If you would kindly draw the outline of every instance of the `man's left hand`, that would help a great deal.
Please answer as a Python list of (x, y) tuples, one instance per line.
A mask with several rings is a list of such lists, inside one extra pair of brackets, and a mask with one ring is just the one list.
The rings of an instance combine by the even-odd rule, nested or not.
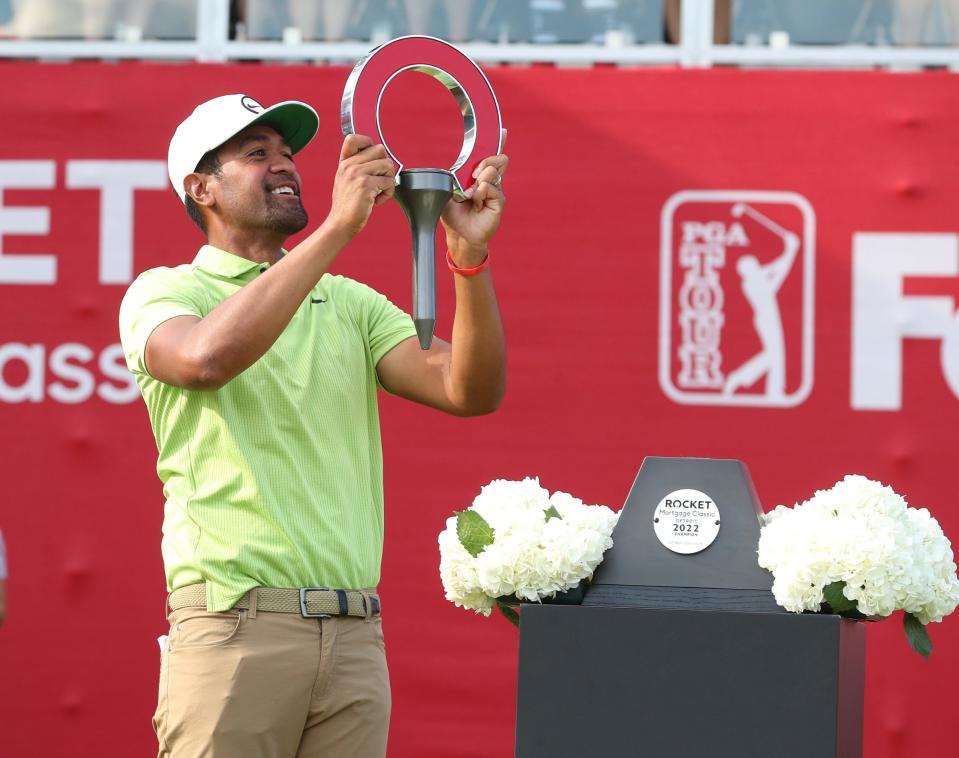
[(485, 158), (474, 172), (475, 182), (466, 191), (464, 198), (454, 197), (446, 206), (441, 217), (446, 234), (448, 248), (455, 264), (463, 269), (480, 265), (486, 256), (488, 243), (498, 229), (505, 201), (501, 185), (503, 177), (508, 167), (509, 160), (505, 153)]

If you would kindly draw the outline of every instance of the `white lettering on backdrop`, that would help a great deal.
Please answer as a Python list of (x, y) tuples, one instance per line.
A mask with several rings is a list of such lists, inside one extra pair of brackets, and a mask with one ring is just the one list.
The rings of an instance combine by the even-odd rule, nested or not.
[(99, 281), (104, 284), (121, 284), (133, 281), (133, 249), (134, 191), (140, 189), (162, 190), (167, 187), (168, 179), (165, 163), (158, 161), (73, 160), (66, 163), (66, 187), (72, 189), (86, 189), (93, 188), (101, 190), (100, 222)]
[(900, 410), (902, 402), (902, 344), (905, 337), (941, 340), (940, 362), (943, 374), (952, 392), (959, 398), (959, 318), (953, 298), (939, 295), (904, 295), (903, 284), (905, 277), (954, 277), (959, 275), (959, 235), (936, 233), (855, 233), (853, 239), (852, 343), (851, 406), (858, 410)]
[[(0, 345), (0, 403), (40, 403), (48, 399), (65, 404), (85, 403), (95, 395), (107, 403), (122, 404), (136, 401), (139, 392), (133, 377), (126, 368), (119, 343), (108, 345), (97, 354), (90, 346), (77, 342), (69, 342), (55, 346), (11, 342)], [(68, 160), (65, 166), (65, 186), (69, 189), (99, 189), (99, 283), (104, 284), (126, 284), (133, 280), (134, 196), (137, 190), (164, 190), (168, 186), (165, 162), (153, 160)], [(3, 237), (14, 235), (46, 236), (50, 233), (51, 209), (42, 205), (5, 206), (3, 190), (55, 189), (56, 183), (56, 162), (52, 160), (0, 160), (0, 285), (54, 285), (57, 281), (57, 257), (53, 254), (10, 254), (4, 252)]]
[[(103, 284), (125, 284), (133, 280), (133, 265), (134, 193), (138, 190), (164, 190), (168, 180), (164, 161), (150, 160), (71, 160), (66, 162), (66, 188), (71, 189), (99, 189), (101, 196), (99, 215), (99, 281)], [(55, 255), (4, 254), (2, 244), (4, 235), (47, 235), (50, 231), (50, 209), (45, 206), (4, 206), (2, 192), (6, 189), (54, 189), (57, 164), (53, 160), (25, 161), (0, 161), (0, 284), (55, 284), (57, 269)]]
[(94, 393), (104, 401), (113, 404), (131, 403), (139, 397), (139, 390), (131, 373), (127, 370), (120, 344), (114, 343), (103, 349), (96, 360), (99, 371), (108, 380), (97, 383), (93, 370), (88, 366), (95, 357), (94, 351), (85, 344), (74, 342), (61, 344), (48, 352), (44, 344), (0, 343), (0, 403), (40, 403), (49, 398), (60, 403), (69, 404), (81, 403), (91, 399)]
[(48, 235), (50, 228), (50, 212), (48, 207), (6, 207), (3, 203), (4, 191), (8, 189), (52, 189), (55, 185), (56, 163), (51, 160), (23, 161), (8, 160), (0, 162), (0, 284), (54, 284), (56, 280), (56, 258), (52, 255), (5, 255), (3, 251), (3, 236), (8, 235)]

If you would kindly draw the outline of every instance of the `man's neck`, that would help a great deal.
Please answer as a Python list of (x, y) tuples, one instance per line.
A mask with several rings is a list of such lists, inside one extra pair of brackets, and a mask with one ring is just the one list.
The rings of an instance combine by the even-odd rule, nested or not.
[(222, 250), (258, 263), (266, 263), (275, 264), (282, 256), (282, 246), (287, 237), (281, 235), (264, 233), (252, 234), (243, 230), (229, 229), (210, 230), (207, 243)]

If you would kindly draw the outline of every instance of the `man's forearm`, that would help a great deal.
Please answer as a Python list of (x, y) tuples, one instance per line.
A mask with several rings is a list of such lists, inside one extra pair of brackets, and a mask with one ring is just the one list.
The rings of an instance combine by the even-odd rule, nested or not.
[(346, 243), (347, 237), (339, 231), (323, 225), (267, 271), (221, 303), (190, 329), (186, 352), (194, 357), (203, 378), (198, 387), (214, 389), (224, 384), (253, 364), (268, 351), (286, 327), (303, 301), (331, 264)]
[(504, 394), (506, 382), (506, 355), (504, 331), (490, 271), (487, 270), (470, 277), (454, 275), (456, 298), (448, 392), (455, 405), (470, 414), (482, 414), (495, 410)]

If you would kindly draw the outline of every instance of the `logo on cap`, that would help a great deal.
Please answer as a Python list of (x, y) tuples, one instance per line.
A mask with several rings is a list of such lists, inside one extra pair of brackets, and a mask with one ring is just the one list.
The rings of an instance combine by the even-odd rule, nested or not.
[(260, 113), (264, 107), (251, 97), (244, 95), (241, 100), (241, 104), (244, 108), (253, 113)]

